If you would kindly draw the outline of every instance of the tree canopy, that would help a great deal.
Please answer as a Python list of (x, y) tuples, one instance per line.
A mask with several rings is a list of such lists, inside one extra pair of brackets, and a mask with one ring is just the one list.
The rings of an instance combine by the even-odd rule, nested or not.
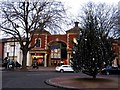
[[(20, 2), (2, 2), (1, 5), (0, 9), (1, 13), (2, 19), (0, 23), (0, 29), (6, 33), (13, 36), (20, 44), (23, 55), (23, 63), (22, 61), (23, 68), (26, 68), (27, 52), (36, 45), (30, 46), (30, 44), (34, 36), (36, 30), (38, 30), (39, 31), (44, 29), (44, 28), (48, 29), (52, 31), (57, 30), (61, 30), (60, 27), (63, 22), (65, 19), (66, 15), (64, 6), (61, 2), (50, 0), (30, 1), (32, 2), (28, 1), (24, 0), (26, 1)], [(30, 34), (31, 30), (33, 32)]]
[[(104, 17), (99, 14), (95, 14), (98, 12), (93, 10), (98, 10), (97, 8), (93, 8), (96, 6), (92, 6), (95, 4), (89, 3), (88, 2), (88, 6), (83, 9), (84, 13), (84, 16), (82, 18), (83, 21), (82, 25), (83, 25), (81, 33), (80, 31), (80, 35), (77, 39), (77, 43), (72, 43), (74, 44), (72, 56), (71, 61), (72, 61), (71, 63), (74, 69), (77, 71), (77, 70), (81, 70), (82, 72), (91, 76), (93, 76), (93, 78), (96, 78), (96, 76), (104, 66), (111, 65), (112, 65), (112, 61), (113, 61), (115, 57), (114, 53), (112, 49), (112, 45), (111, 41), (108, 36), (109, 33), (112, 27), (114, 27), (110, 22), (112, 22), (111, 19), (112, 17), (108, 19), (108, 12), (104, 13), (105, 16)], [(103, 8), (101, 7), (101, 13), (103, 10)], [(100, 3), (100, 7), (102, 5)], [(98, 7), (99, 9), (99, 6), (97, 6)], [(112, 12), (111, 14), (113, 14)], [(108, 21), (109, 20), (109, 23)]]
[(97, 26), (98, 27), (96, 27), (101, 34), (102, 36), (103, 34), (107, 37), (119, 38), (119, 34), (120, 32), (118, 28), (117, 29), (118, 25), (118, 22), (119, 18), (117, 17), (120, 17), (118, 8), (117, 7), (113, 5), (109, 5), (105, 3), (100, 3), (96, 4), (92, 2), (88, 2), (87, 4), (83, 6), (81, 11), (78, 17), (79, 21), (80, 19), (81, 27), (84, 28), (86, 27), (87, 19), (88, 14), (92, 13), (91, 14), (95, 19), (96, 17), (97, 23), (96, 21)]

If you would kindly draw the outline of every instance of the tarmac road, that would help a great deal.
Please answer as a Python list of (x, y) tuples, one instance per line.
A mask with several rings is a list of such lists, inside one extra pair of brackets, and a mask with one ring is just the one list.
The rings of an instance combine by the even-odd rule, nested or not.
[(6, 90), (8, 90), (11, 88), (11, 90), (16, 90), (21, 89), (21, 90), (25, 89), (29, 90), (27, 89), (32, 90), (32, 89), (35, 90), (37, 89), (38, 90), (50, 89), (49, 90), (51, 89), (54, 90), (65, 90), (63, 89), (59, 88), (48, 85), (44, 83), (46, 80), (57, 77), (64, 76), (78, 75), (81, 73), (63, 73), (52, 71), (44, 71), (32, 72), (28, 72), (12, 71), (4, 71), (2, 74), (2, 86), (3, 90), (7, 88), (10, 88)]
[[(67, 76), (80, 76), (80, 77), (84, 75), (85, 74), (79, 73), (72, 73), (64, 72), (66, 73), (55, 72), (54, 69), (46, 69), (45, 71), (45, 68), (39, 68), (41, 69), (36, 69), (32, 70), (32, 68), (29, 72), (27, 71), (28, 72), (14, 71), (2, 71), (2, 87), (3, 89), (1, 90), (64, 90), (66, 89), (54, 87), (46, 84), (45, 81), (53, 78)], [(109, 76), (112, 77), (110, 76), (114, 77), (118, 77), (119, 78), (120, 76), (112, 75)]]

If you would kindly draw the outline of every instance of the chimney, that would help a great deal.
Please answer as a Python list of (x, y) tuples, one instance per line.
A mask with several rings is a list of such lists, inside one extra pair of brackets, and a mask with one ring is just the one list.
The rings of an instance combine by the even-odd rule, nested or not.
[(78, 27), (79, 22), (73, 22), (75, 23), (75, 27)]

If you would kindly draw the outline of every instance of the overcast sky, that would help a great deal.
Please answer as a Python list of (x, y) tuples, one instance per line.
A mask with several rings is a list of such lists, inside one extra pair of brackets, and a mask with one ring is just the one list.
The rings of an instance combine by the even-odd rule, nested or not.
[(91, 1), (97, 3), (102, 3), (111, 4), (118, 5), (118, 3), (120, 0), (59, 0), (57, 1), (61, 1), (65, 3), (65, 6), (69, 8), (69, 12), (70, 10), (73, 14), (74, 12), (74, 15), (77, 15), (78, 10), (80, 10), (81, 6), (82, 6), (86, 3)]
[[(81, 6), (82, 6), (88, 2), (90, 2), (91, 1), (96, 3), (101, 3), (101, 2), (104, 3), (105, 2), (106, 4), (111, 4), (111, 5), (113, 4), (120, 8), (120, 4), (118, 5), (118, 3), (120, 0), (57, 0), (57, 1), (60, 1), (64, 3), (66, 8), (68, 8), (68, 12), (71, 13), (73, 16), (76, 16), (79, 11), (81, 9)], [(3, 37), (1, 31), (0, 31), (0, 38)], [(17, 0), (8, 0), (8, 1), (17, 1)], [(7, 1), (7, 0), (0, 0), (0, 1)], [(18, 0), (19, 1), (19, 0)], [(34, 0), (33, 1), (34, 1)], [(69, 28), (68, 29), (69, 29)]]
[[(105, 3), (109, 5), (114, 5), (117, 6), (118, 9), (118, 6), (120, 7), (120, 5), (118, 5), (118, 2), (120, 2), (120, 0), (57, 0), (57, 1), (60, 1), (63, 2), (65, 4), (65, 6), (68, 9), (68, 11), (70, 13), (71, 16), (77, 16), (79, 13), (81, 8), (82, 8), (82, 6), (83, 6), (89, 2), (94, 2), (94, 3)], [(66, 27), (68, 29), (72, 28), (73, 27), (73, 25)], [(75, 18), (72, 18), (77, 21)], [(119, 3), (120, 4), (120, 3)]]

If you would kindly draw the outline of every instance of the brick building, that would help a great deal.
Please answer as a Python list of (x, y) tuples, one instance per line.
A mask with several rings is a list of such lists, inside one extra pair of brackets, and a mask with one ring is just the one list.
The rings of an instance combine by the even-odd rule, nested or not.
[(114, 66), (120, 66), (120, 40), (114, 40), (112, 43), (113, 51), (114, 49), (116, 57), (113, 63)]
[(38, 61), (38, 62), (41, 66), (42, 64), (46, 67), (47, 66), (54, 66), (58, 65), (62, 63), (66, 64), (70, 64), (71, 52), (73, 46), (72, 43), (73, 39), (77, 37), (78, 33), (80, 32), (80, 28), (78, 26), (78, 22), (75, 22), (75, 26), (71, 29), (67, 31), (66, 30), (66, 34), (60, 35), (52, 35), (47, 31), (43, 29), (44, 30), (41, 30), (39, 38), (37, 38), (39, 34), (37, 33), (39, 32), (36, 32), (32, 41), (31, 45), (36, 44), (34, 43), (38, 42), (36, 46), (37, 47), (35, 47), (30, 51), (29, 52), (30, 61), (29, 64), (32, 64), (33, 58), (36, 57)]
[[(77, 37), (80, 32), (81, 29), (80, 28), (78, 25), (78, 22), (75, 22), (75, 26), (69, 30), (66, 31), (66, 34), (54, 35), (52, 35), (47, 31), (43, 29), (41, 30), (40, 34), (40, 36), (38, 31), (35, 32), (34, 37), (32, 40), (31, 45), (37, 43), (35, 47), (28, 52), (27, 57), (27, 66), (31, 66), (33, 62), (33, 58), (36, 57), (39, 64), (45, 67), (50, 66), (55, 66), (61, 64), (70, 64), (70, 60), (72, 51), (73, 43), (72, 45), (73, 40)], [(22, 51), (20, 50), (20, 46), (18, 42), (16, 40), (14, 47), (15, 45), (15, 51), (13, 51), (13, 38), (8, 38), (10, 39), (2, 40), (2, 42), (0, 44), (0, 56), (2, 59), (8, 56), (11, 58), (13, 57), (13, 52), (15, 52), (15, 57), (14, 59), (18, 61), (21, 65), (22, 63)], [(120, 65), (120, 42), (118, 40), (114, 40), (116, 41), (113, 41), (113, 48), (116, 54), (116, 57), (113, 63), (115, 66)]]
[(0, 42), (0, 59), (1, 61), (4, 57), (4, 46), (7, 40), (8, 39), (1, 39)]

